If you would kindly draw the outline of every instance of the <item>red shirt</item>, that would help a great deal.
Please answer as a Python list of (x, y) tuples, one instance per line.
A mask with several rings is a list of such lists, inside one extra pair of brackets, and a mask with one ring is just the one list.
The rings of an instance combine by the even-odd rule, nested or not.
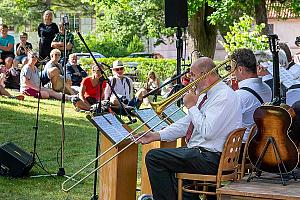
[[(85, 78), (84, 78), (81, 84), (85, 86), (85, 91), (84, 96), (85, 98), (90, 97), (97, 99), (95, 100), (100, 100), (100, 83), (98, 83), (95, 87), (93, 86), (91, 81), (91, 77), (87, 77)], [(103, 81), (102, 86), (102, 94), (104, 94), (104, 90), (106, 86), (106, 81)]]

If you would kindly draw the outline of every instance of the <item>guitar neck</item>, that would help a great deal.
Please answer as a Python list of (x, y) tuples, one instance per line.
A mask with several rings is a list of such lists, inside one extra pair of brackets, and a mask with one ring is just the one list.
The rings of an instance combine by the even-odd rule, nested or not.
[(274, 35), (269, 35), (269, 41), (270, 49), (272, 53), (273, 59), (273, 99), (272, 104), (275, 105), (279, 105), (281, 102), (280, 89), (280, 85), (279, 66), (279, 52), (278, 37), (275, 33)]

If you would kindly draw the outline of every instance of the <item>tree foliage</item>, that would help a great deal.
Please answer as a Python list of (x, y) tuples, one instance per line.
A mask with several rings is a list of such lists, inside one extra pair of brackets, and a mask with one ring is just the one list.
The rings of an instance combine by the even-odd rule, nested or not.
[(225, 38), (225, 42), (220, 41), (220, 42), (223, 46), (224, 47), (226, 52), (230, 54), (234, 52), (234, 50), (235, 50), (239, 48), (248, 48), (254, 51), (259, 50), (265, 50), (269, 47), (267, 42), (268, 40), (266, 35), (262, 35), (260, 34), (265, 25), (263, 24), (257, 25), (253, 24), (254, 20), (253, 18), (247, 15), (245, 15), (241, 17), (239, 22), (235, 22), (234, 25), (229, 27), (230, 30), (224, 38)]
[(16, 30), (17, 29), (25, 30), (25, 26), (37, 27), (39, 23), (40, 23), (42, 19), (42, 15), (45, 10), (50, 9), (55, 11), (58, 10), (62, 10), (69, 13), (78, 12), (78, 11), (82, 13), (82, 15), (91, 14), (95, 13), (91, 6), (87, 3), (83, 3), (77, 0), (0, 0), (0, 9), (1, 17), (4, 23), (10, 26), (14, 26)]

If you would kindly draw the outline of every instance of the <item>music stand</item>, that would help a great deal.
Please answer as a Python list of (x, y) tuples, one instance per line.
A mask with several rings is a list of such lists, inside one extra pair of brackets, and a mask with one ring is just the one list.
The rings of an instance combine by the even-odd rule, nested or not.
[(130, 134), (123, 126), (122, 124), (116, 116), (111, 113), (101, 115), (92, 117), (89, 115), (88, 114), (87, 118), (96, 128), (100, 130), (100, 132), (104, 134), (113, 144), (115, 144), (121, 141), (125, 138)]
[(162, 114), (170, 123), (173, 123), (186, 116), (186, 113), (174, 103), (172, 104), (165, 109)]
[[(102, 178), (99, 178), (100, 188), (100, 199), (109, 199), (110, 195), (122, 195), (113, 193), (120, 191), (126, 191), (126, 198), (132, 199), (136, 196), (135, 191), (136, 184), (137, 156), (137, 145), (134, 145), (127, 150), (123, 152), (114, 159), (118, 160), (116, 162), (112, 160), (109, 164), (101, 168), (102, 174), (101, 173)], [(92, 117), (88, 114), (87, 119), (102, 133), (101, 138), (101, 147), (99, 147), (99, 154), (101, 155), (101, 150), (106, 151), (110, 147), (116, 144), (116, 147), (109, 152), (120, 151), (129, 140), (125, 140), (132, 134), (123, 126), (124, 122), (119, 118), (111, 113), (107, 113)], [(114, 188), (107, 192), (103, 188), (103, 184), (105, 187)], [(106, 175), (109, 173), (117, 175), (112, 177)], [(97, 199), (98, 195), (94, 195), (91, 199)], [(111, 153), (107, 153), (108, 157)], [(99, 159), (103, 159), (101, 156)], [(110, 180), (114, 178), (114, 181)], [(98, 163), (98, 159), (96, 162)], [(132, 188), (134, 189), (127, 189)]]
[[(137, 116), (141, 121), (145, 123), (146, 126), (150, 129), (154, 131), (158, 131), (161, 130), (167, 126), (169, 125), (164, 121), (156, 114), (154, 110), (150, 108), (146, 108), (146, 109), (135, 110), (134, 112), (135, 112)], [(153, 118), (150, 120), (148, 119)]]

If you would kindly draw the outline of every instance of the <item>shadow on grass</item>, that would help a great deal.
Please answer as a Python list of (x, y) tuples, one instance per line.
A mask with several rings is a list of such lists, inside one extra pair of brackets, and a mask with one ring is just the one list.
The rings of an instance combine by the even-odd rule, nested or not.
[[(62, 192), (61, 187), (61, 183), (66, 179), (61, 177), (54, 179), (50, 177), (38, 178), (25, 178), (13, 179), (0, 177), (0, 199), (12, 200), (13, 199), (88, 199), (92, 193), (93, 189), (92, 183), (93, 181), (92, 177), (87, 180), (85, 184), (81, 184), (69, 194)], [(94, 157), (96, 140), (95, 129), (85, 117), (83, 114), (77, 113), (67, 107), (65, 112), (69, 113), (65, 118), (65, 124), (64, 167), (67, 174), (71, 175)], [(10, 140), (27, 152), (33, 151), (33, 144), (35, 132), (33, 128), (36, 121), (35, 102), (29, 102), (19, 103), (10, 99), (0, 103), (0, 108), (1, 112), (0, 117), (0, 144)], [(59, 106), (47, 105), (45, 110), (41, 112), (38, 129), (37, 140), (37, 152), (45, 167), (51, 173), (56, 173), (60, 167), (56, 160), (60, 160), (60, 156), (61, 138), (61, 117), (56, 113), (50, 113), (49, 110), (59, 110)], [(35, 175), (44, 174), (46, 173), (38, 167), (33, 167), (30, 173)], [(34, 111), (28, 112), (28, 108), (31, 111), (34, 107)]]

